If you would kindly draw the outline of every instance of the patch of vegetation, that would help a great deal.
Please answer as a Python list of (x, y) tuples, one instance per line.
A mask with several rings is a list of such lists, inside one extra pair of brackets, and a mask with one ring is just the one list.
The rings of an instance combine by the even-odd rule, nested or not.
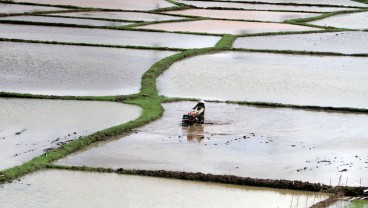
[(237, 36), (233, 35), (224, 35), (216, 45), (215, 47), (221, 50), (227, 50), (231, 49), (234, 41), (236, 40)]
[(363, 3), (368, 4), (368, 0), (351, 0), (353, 1)]

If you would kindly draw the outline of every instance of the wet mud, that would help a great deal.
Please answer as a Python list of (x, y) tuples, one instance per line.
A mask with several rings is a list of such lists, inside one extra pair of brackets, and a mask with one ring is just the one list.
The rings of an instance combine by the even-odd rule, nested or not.
[(368, 179), (368, 155), (365, 150), (367, 129), (365, 127), (368, 120), (368, 116), (352, 114), (313, 112), (298, 110), (250, 107), (217, 103), (207, 103), (206, 117), (205, 126), (184, 127), (179, 126), (182, 114), (186, 113), (185, 109), (190, 109), (196, 103), (184, 102), (177, 103), (165, 104), (165, 113), (163, 118), (138, 130), (133, 134), (113, 141), (99, 143), (86, 150), (76, 153), (56, 162), (60, 165), (134, 169), (184, 171), (267, 179), (297, 180), (314, 183), (322, 183), (327, 185), (354, 186), (367, 185)]

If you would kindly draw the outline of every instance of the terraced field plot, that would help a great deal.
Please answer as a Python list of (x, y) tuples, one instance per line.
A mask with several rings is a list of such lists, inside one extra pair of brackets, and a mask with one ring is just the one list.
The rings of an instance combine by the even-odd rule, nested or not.
[(48, 41), (53, 41), (75, 43), (97, 44), (106, 45), (135, 46), (161, 47), (180, 48), (197, 48), (214, 46), (216, 42), (220, 39), (220, 37), (208, 36), (198, 36), (183, 34), (176, 34), (149, 32), (127, 31), (96, 29), (58, 27), (36, 26), (16, 25), (0, 24), (0, 38), (2, 38)]
[(57, 45), (7, 42), (0, 42), (0, 70), (2, 75), (0, 79), (0, 91), (49, 95), (72, 95), (76, 96), (87, 95), (110, 95), (133, 94), (139, 92), (142, 75), (149, 69), (152, 64), (165, 57), (175, 53), (168, 51), (127, 49)]
[(43, 153), (45, 149), (57, 147), (61, 145), (77, 139), (81, 136), (87, 135), (97, 131), (124, 123), (137, 118), (142, 113), (139, 107), (118, 103), (101, 102), (91, 101), (73, 101), (51, 100), (19, 99), (12, 99), (0, 98), (0, 121), (1, 125), (0, 130), (0, 155), (1, 161), (0, 166), (0, 170), (19, 165)]
[(367, 58), (353, 57), (324, 56), (288, 55), (260, 53), (228, 52), (223, 53), (199, 56), (187, 59), (176, 63), (158, 79), (158, 86), (160, 94), (171, 97), (201, 98), (213, 100), (228, 100), (277, 103), (303, 105), (360, 108), (368, 108), (368, 71), (366, 67), (368, 63)]
[(323, 19), (315, 21), (309, 22), (309, 23), (322, 26), (329, 26), (341, 28), (362, 29), (360, 30), (367, 29), (368, 29), (368, 12), (360, 12), (358, 13), (344, 14), (338, 15)]
[(320, 30), (316, 28), (285, 24), (275, 23), (251, 22), (232, 21), (218, 20), (202, 20), (198, 21), (181, 22), (169, 23), (163, 23), (144, 26), (136, 27), (138, 28), (147, 29), (162, 30), (174, 32), (189, 32), (206, 33), (229, 34), (247, 34), (267, 32), (292, 31), (303, 31)]
[(333, 33), (320, 33), (306, 34), (284, 35), (280, 35), (265, 37), (260, 36), (258, 37), (247, 37), (239, 38), (235, 41), (234, 46), (236, 48), (259, 49), (264, 50), (287, 50), (302, 51), (325, 52), (330, 52), (348, 54), (362, 54), (360, 53), (368, 54), (368, 42), (364, 41), (368, 38), (368, 32), (335, 32)]
[[(360, 179), (367, 185), (368, 165), (364, 162), (368, 161), (368, 153), (366, 155), (368, 115), (363, 115), (336, 113), (313, 112), (285, 109), (245, 107), (245, 106), (209, 103), (207, 105), (205, 126), (198, 126), (183, 128), (179, 126), (180, 116), (186, 113), (185, 109), (190, 109), (196, 103), (182, 102), (180, 103), (165, 104), (165, 113), (162, 119), (138, 130), (129, 136), (105, 143), (97, 144), (86, 150), (67, 157), (56, 163), (60, 165), (134, 169), (167, 170), (233, 175), (256, 178), (297, 180), (328, 184), (337, 184), (341, 174), (344, 179), (344, 184), (348, 176), (350, 185), (359, 185)], [(347, 172), (341, 171), (348, 168)]]
[(14, 0), (14, 2), (32, 3), (41, 4), (60, 5), (69, 6), (73, 6), (89, 8), (100, 8), (109, 9), (132, 10), (151, 10), (166, 7), (170, 7), (175, 5), (163, 0), (135, 1), (130, 1), (110, 0), (106, 0), (102, 1), (96, 0), (85, 0), (81, 1), (67, 0)]
[[(188, 5), (190, 5), (202, 8), (216, 8), (220, 9), (221, 8), (242, 9), (249, 10), (259, 10), (263, 11), (267, 10), (274, 11), (293, 11), (314, 12), (327, 12), (340, 11), (347, 10), (347, 8), (337, 7), (329, 7), (307, 6), (295, 6), (285, 5), (263, 4), (243, 3), (221, 2), (199, 1), (188, 1), (178, 0), (178, 2)], [(351, 10), (353, 9), (348, 9)]]
[(0, 18), (0, 20), (5, 20), (17, 22), (23, 22), (52, 23), (56, 23), (74, 25), (82, 25), (93, 26), (122, 26), (131, 24), (133, 23), (121, 22), (110, 21), (92, 20), (85, 19), (69, 18), (56, 17), (36, 16), (9, 16), (11, 17), (6, 17)]
[[(328, 5), (347, 6), (351, 6), (366, 7), (366, 5), (358, 2), (356, 2), (349, 0), (333, 0), (335, 1), (327, 0), (258, 0), (255, 2), (271, 3), (288, 4), (293, 3), (291, 4), (296, 4), (315, 5)], [(232, 1), (247, 2), (251, 2), (253, 1), (245, 0), (225, 0), (228, 1)]]
[(197, 9), (188, 9), (190, 10), (176, 11), (171, 11), (166, 13), (171, 14), (193, 16), (197, 16), (214, 18), (229, 19), (249, 20), (266, 21), (281, 22), (286, 20), (303, 18), (307, 18), (319, 15), (320, 14), (308, 13), (286, 12), (276, 12), (254, 11), (229, 10)]
[(15, 4), (10, 4), (0, 3), (0, 14), (12, 14), (16, 13), (33, 12), (49, 11), (53, 11), (64, 10), (61, 8), (54, 7), (38, 6), (21, 5)]
[(94, 11), (96, 12), (76, 12), (66, 13), (50, 14), (53, 16), (70, 17), (91, 18), (103, 19), (120, 20), (141, 21), (154, 21), (175, 20), (182, 19), (184, 18), (166, 15), (154, 14), (150, 13), (134, 12), (101, 12)]
[[(22, 178), (20, 182), (5, 185), (0, 189), (0, 193), (2, 197), (2, 205), (9, 207), (17, 207), (21, 206), (38, 207), (46, 205), (52, 207), (56, 207), (61, 204), (71, 207), (91, 207), (106, 206), (111, 207), (122, 204), (133, 208), (148, 207), (146, 206), (159, 208), (163, 206), (172, 207), (188, 207), (198, 206), (206, 208), (219, 207), (228, 207), (251, 206), (255, 208), (267, 206), (270, 207), (282, 207), (289, 206), (290, 202), (294, 201), (294, 207), (296, 207), (297, 200), (304, 205), (312, 205), (313, 201), (316, 202), (326, 199), (326, 195), (315, 193), (251, 187), (184, 181), (169, 179), (163, 179), (102, 173), (95, 173), (68, 171), (52, 170), (45, 170)], [(27, 200), (32, 200), (32, 205), (28, 206)], [(68, 187), (76, 187), (71, 190)], [(267, 203), (263, 200), (267, 197)], [(20, 197), (22, 201), (16, 200)]]

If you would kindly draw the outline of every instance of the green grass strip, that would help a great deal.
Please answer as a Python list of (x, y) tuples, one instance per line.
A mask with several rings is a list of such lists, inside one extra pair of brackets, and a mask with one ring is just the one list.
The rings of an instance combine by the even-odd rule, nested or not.
[(233, 35), (224, 35), (216, 45), (215, 47), (221, 50), (227, 50), (231, 49), (234, 41), (236, 40), (237, 36)]

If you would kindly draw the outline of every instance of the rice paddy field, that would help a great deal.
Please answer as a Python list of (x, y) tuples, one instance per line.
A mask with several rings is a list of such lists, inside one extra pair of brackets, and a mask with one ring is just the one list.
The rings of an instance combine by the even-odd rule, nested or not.
[[(0, 208), (34, 207), (122, 207), (133, 208), (156, 207), (185, 207), (318, 208), (368, 208), (368, 161), (368, 2), (364, 0), (257, 0), (150, 0), (144, 1), (122, 0), (0, 0)], [(182, 116), (189, 113), (201, 98), (205, 100), (205, 119), (203, 124), (182, 125)]]

